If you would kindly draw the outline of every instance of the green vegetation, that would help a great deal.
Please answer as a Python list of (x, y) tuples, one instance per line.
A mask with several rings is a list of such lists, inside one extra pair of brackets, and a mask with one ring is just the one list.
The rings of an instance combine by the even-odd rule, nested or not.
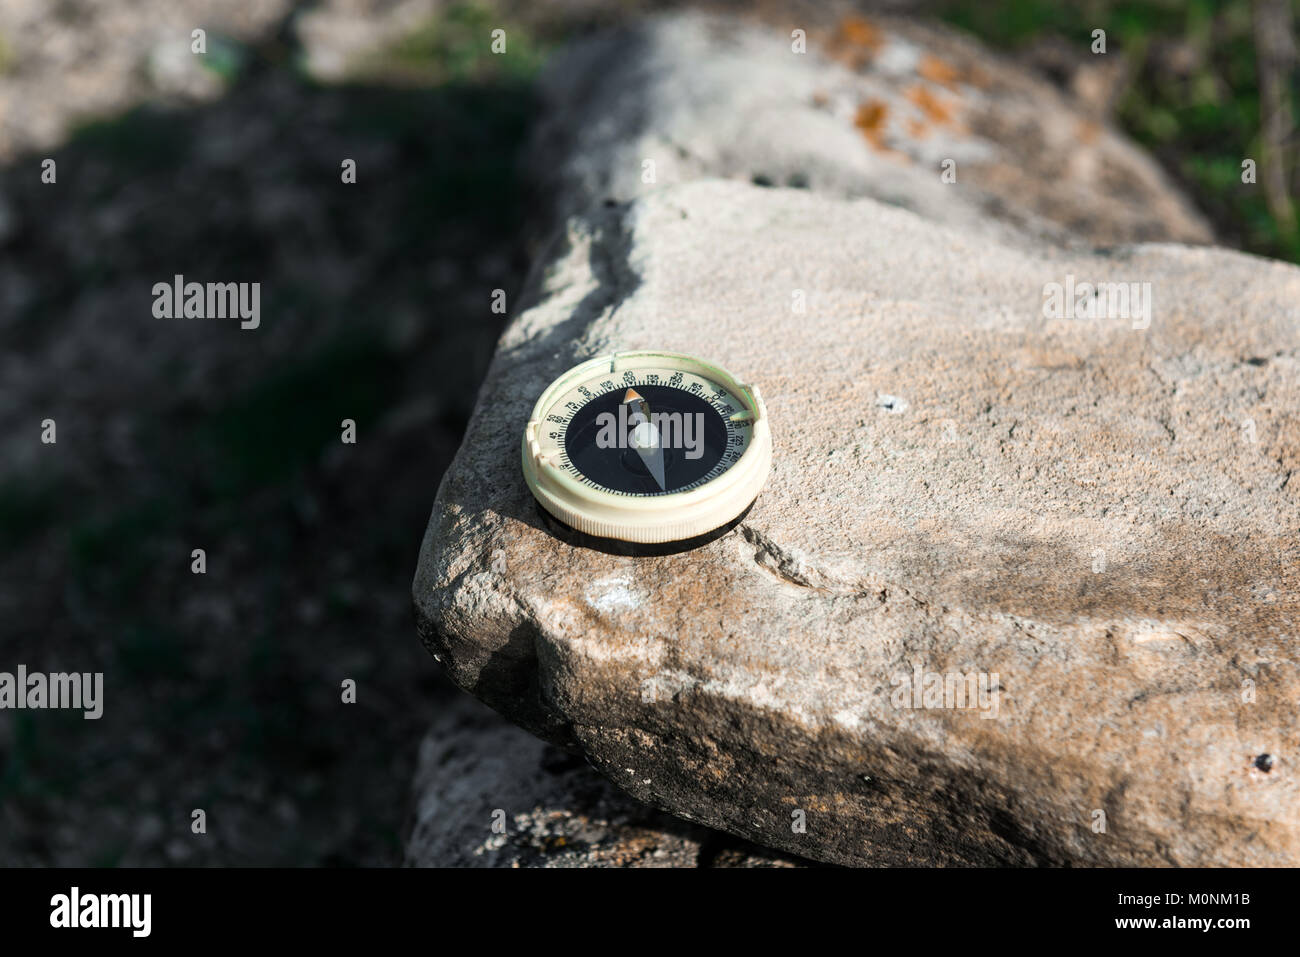
[(238, 79), (249, 59), (247, 50), (237, 40), (217, 34), (208, 33), (206, 44), (206, 53), (198, 59), (202, 67), (215, 74), (228, 84)]
[[(523, 27), (501, 22), (501, 16), (484, 5), (473, 3), (456, 3), (435, 15), (423, 25), (402, 37), (387, 49), (359, 63), (359, 72), (368, 78), (422, 82), (475, 82), (530, 79), (544, 60), (544, 49)], [(505, 43), (505, 56), (491, 48), (496, 41)], [(493, 33), (498, 30), (504, 31), (504, 37)]]
[(358, 93), (355, 105), (342, 119), (345, 129), (421, 154), (421, 172), (403, 184), (406, 200), (395, 240), (403, 244), (428, 236), (435, 224), (450, 217), (484, 228), (501, 220), (521, 220), (522, 189), (516, 165), (519, 145), (524, 139), (534, 107), (531, 91), (525, 82), (508, 79), (482, 84), (451, 82), (426, 91), (386, 91), (382, 97)]
[[(0, 756), (0, 801), (13, 801), (28, 821), (56, 812), (78, 822), (77, 858), (98, 865), (165, 858), (160, 837), (142, 852), (135, 823), (148, 814), (173, 826), (177, 793), (200, 806), (224, 804), (222, 832), (240, 839), (208, 842), (195, 852), (195, 863), (374, 863), (400, 854), (401, 813), (414, 747), (430, 712), (433, 669), (403, 619), (386, 618), (384, 597), (406, 586), (433, 491), (462, 428), (503, 318), (485, 310), (490, 290), (513, 283), (527, 208), (517, 164), (535, 110), (529, 84), (543, 54), (526, 29), (462, 3), (421, 27), (343, 83), (316, 83), (294, 71), (302, 52), (270, 41), (228, 46), (210, 34), (206, 66), (229, 81), (220, 102), (165, 109), (145, 107), (86, 123), (56, 155), (68, 189), (35, 191), (32, 221), (112, 219), (112, 241), (75, 257), (45, 229), (11, 251), (39, 285), (21, 321), (22, 348), (42, 355), (83, 300), (124, 288), (144, 293), (182, 264), (197, 279), (257, 279), (264, 283), (264, 328), (254, 336), (211, 324), (187, 327), (196, 348), (219, 350), (220, 382), (194, 387), (186, 352), (162, 349), (152, 377), (114, 379), (121, 358), (109, 349), (88, 388), (106, 405), (135, 412), (131, 442), (142, 467), (120, 468), (97, 431), (50, 474), (35, 471), (0, 481), (0, 535), (12, 564), (28, 563), (42, 572), (14, 615), (33, 629), (18, 637), (18, 659), (104, 669), (113, 691), (101, 722), (86, 722), (80, 714), (18, 715)], [(248, 792), (280, 795), (302, 815), (294, 827), (272, 826)], [(243, 144), (241, 131), (258, 119), (275, 125), (274, 149)], [(360, 707), (339, 709), (339, 680), (346, 675), (364, 685)], [(361, 188), (339, 186), (340, 156), (358, 156)], [(355, 419), (361, 451), (339, 445), (343, 419)], [(207, 578), (189, 572), (193, 547), (207, 550)], [(53, 859), (54, 843), (21, 848), (32, 859)], [(492, 30), (506, 29), (507, 56), (492, 53)], [(380, 430), (414, 407), (420, 424)], [(163, 798), (138, 795), (136, 782), (157, 783)], [(140, 341), (177, 333), (154, 322)]]
[[(1117, 105), (1117, 121), (1140, 142), (1152, 149), (1209, 214), (1221, 236), (1251, 251), (1300, 262), (1300, 228), (1270, 210), (1263, 184), (1263, 157), (1268, 148), (1261, 130), (1261, 95), (1252, 0), (1086, 0), (1068, 5), (1054, 0), (938, 0), (937, 13), (949, 22), (978, 36), (996, 48), (1015, 50), (1042, 36), (1056, 35), (1088, 52), (1094, 28), (1106, 30), (1108, 52), (1125, 55), (1130, 68)], [(1281, 156), (1290, 195), (1300, 192), (1294, 136)], [(1294, 70), (1284, 79), (1292, 105), (1300, 101), (1300, 78)], [(1255, 159), (1259, 183), (1242, 183), (1242, 161)], [(1300, 0), (1292, 0), (1293, 24), (1300, 24)]]
[(39, 480), (29, 477), (6, 479), (0, 486), (0, 537), (11, 549), (18, 546), (64, 517), (65, 490), (61, 484), (51, 479)]
[(177, 117), (155, 108), (142, 105), (121, 116), (87, 122), (76, 128), (71, 139), (76, 148), (104, 162), (142, 172), (171, 170), (184, 165), (190, 156), (190, 142), (186, 137), (177, 135)]
[(300, 362), (260, 382), (228, 402), (199, 428), (192, 452), (199, 461), (210, 462), (208, 475), (215, 492), (231, 496), (285, 481), (315, 462), (327, 442), (339, 440), (342, 419), (352, 418), (362, 430), (389, 406), (398, 384), (393, 361), (376, 341), (350, 336), (317, 349)]

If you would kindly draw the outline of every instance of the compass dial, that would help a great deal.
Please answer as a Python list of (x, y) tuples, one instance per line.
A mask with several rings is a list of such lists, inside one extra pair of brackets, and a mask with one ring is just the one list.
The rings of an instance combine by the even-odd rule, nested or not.
[(763, 403), (756, 390), (722, 370), (692, 357), (669, 353), (635, 352), (603, 357), (576, 366), (550, 386), (538, 402), (525, 431), (523, 453), (525, 478), (545, 510), (583, 533), (631, 542), (667, 542), (694, 537), (727, 524), (745, 510), (763, 485), (770, 463), (770, 440)]

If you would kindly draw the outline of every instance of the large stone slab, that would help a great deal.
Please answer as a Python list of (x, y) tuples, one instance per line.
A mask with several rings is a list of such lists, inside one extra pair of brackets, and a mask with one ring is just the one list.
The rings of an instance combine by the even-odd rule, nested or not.
[[(455, 682), (539, 736), (577, 750), (628, 793), (684, 817), (802, 856), (849, 864), (1292, 864), (1300, 862), (1295, 748), (1300, 679), (1294, 659), (1300, 606), (1300, 269), (1223, 250), (1166, 245), (1088, 249), (1044, 244), (1013, 227), (937, 218), (866, 198), (707, 180), (664, 186), (606, 208), (593, 191), (542, 256), (522, 310), (503, 337), (458, 457), (440, 487), (413, 584), (421, 635)], [(762, 387), (776, 444), (770, 483), (734, 534), (680, 556), (631, 559), (568, 546), (546, 533), (519, 472), (518, 438), (536, 395), (571, 364), (597, 353), (646, 347), (699, 353)], [(1045, 319), (1054, 283), (1147, 282), (1150, 315)], [(992, 693), (979, 707), (901, 694), (926, 676), (971, 676)]]
[[(1143, 246), (1094, 257), (1011, 251), (868, 200), (834, 201), (800, 192), (707, 181), (673, 188), (571, 227), (540, 285), (539, 300), (505, 334), (462, 447), (439, 492), (414, 583), (422, 633), (456, 682), (539, 734), (576, 747), (629, 792), (677, 813), (795, 853), (843, 862), (1281, 863), (1298, 861), (1296, 779), (1290, 763), (1296, 737), (1300, 426), (1300, 269), (1220, 250)], [(623, 558), (566, 546), (545, 532), (519, 473), (518, 437), (535, 396), (573, 361), (606, 350), (653, 348), (700, 352), (760, 385), (768, 401), (776, 451), (770, 483), (737, 533), (677, 557)], [(1122, 319), (1044, 320), (1043, 287), (1068, 278), (1151, 282), (1154, 309), (1148, 329)], [(997, 674), (998, 715), (894, 707), (895, 680), (912, 672)], [(808, 812), (807, 834), (791, 833), (793, 811)], [(807, 312), (791, 311), (792, 290), (806, 291)], [(1268, 773), (1254, 765), (1265, 752), (1278, 758)], [(1105, 812), (1107, 832), (1092, 832), (1095, 811)]]
[(421, 745), (410, 834), (404, 857), (407, 867), (536, 868), (605, 867), (794, 867), (803, 864), (705, 827), (689, 824), (635, 800), (593, 771), (580, 756), (557, 749), (509, 723), (466, 695), (442, 710)]

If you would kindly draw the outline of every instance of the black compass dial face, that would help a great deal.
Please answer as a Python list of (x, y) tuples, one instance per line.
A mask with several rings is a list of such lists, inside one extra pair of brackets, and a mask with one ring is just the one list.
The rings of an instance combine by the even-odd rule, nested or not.
[(546, 436), (559, 452), (557, 466), (579, 482), (599, 490), (630, 496), (656, 496), (692, 490), (721, 475), (737, 461), (749, 442), (752, 423), (746, 406), (726, 389), (701, 377), (664, 370), (642, 370), (598, 378), (582, 383), (558, 401), (546, 418)]
[[(702, 396), (668, 386), (641, 385), (629, 389), (617, 388), (588, 402), (573, 418), (566, 433), (565, 451), (579, 472), (600, 487), (619, 493), (649, 495), (679, 491), (694, 487), (717, 468), (726, 450), (728, 427), (716, 408)], [(655, 456), (661, 456), (663, 487), (658, 483)], [(650, 410), (647, 418), (635, 396), (639, 396)], [(629, 390), (636, 394), (628, 402), (623, 399)]]

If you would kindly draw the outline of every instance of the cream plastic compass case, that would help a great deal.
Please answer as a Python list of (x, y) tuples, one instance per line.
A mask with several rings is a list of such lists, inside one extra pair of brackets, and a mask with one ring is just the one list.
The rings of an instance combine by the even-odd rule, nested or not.
[(771, 462), (771, 440), (765, 407), (756, 387), (742, 383), (723, 369), (689, 355), (639, 350), (598, 357), (575, 366), (550, 385), (536, 403), (523, 434), (522, 453), (524, 477), (535, 498), (549, 514), (585, 535), (634, 543), (672, 543), (694, 538), (727, 526), (745, 512), (766, 482)]

